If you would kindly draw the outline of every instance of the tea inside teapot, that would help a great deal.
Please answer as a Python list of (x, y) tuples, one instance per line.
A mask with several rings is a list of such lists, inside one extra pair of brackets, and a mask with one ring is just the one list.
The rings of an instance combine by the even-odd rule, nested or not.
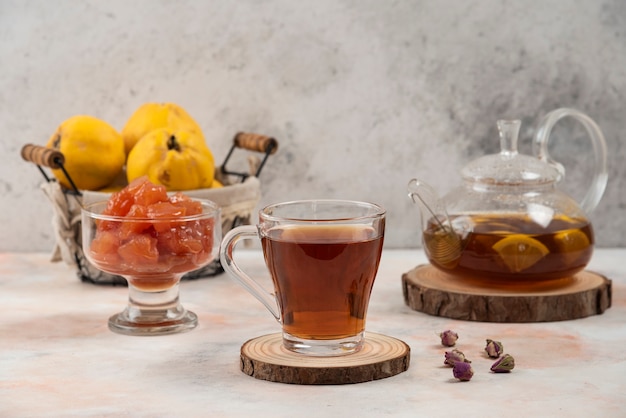
[(431, 218), (423, 234), (423, 240), (429, 261), (435, 266), (453, 275), (476, 278), (477, 274), (488, 280), (512, 280), (537, 281), (557, 279), (570, 276), (583, 269), (591, 259), (594, 240), (591, 224), (584, 218), (574, 218), (563, 215), (555, 216), (545, 227), (538, 224), (527, 214), (511, 213), (494, 213), (470, 215), (451, 215), (452, 224), (462, 223), (471, 225), (471, 231), (464, 236), (459, 235), (459, 247), (458, 256), (453, 260), (441, 257), (441, 251), (432, 251), (443, 243), (442, 234), (438, 232), (439, 227)]

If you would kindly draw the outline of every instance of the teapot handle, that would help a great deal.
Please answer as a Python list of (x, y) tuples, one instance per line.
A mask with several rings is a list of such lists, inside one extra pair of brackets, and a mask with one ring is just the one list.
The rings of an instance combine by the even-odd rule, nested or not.
[(592, 183), (580, 204), (584, 211), (589, 214), (595, 209), (601, 198), (605, 190), (608, 178), (607, 169), (607, 149), (605, 139), (602, 132), (597, 124), (589, 117), (583, 113), (574, 109), (566, 108), (560, 108), (550, 112), (544, 117), (540, 123), (533, 142), (533, 153), (541, 160), (556, 167), (563, 176), (564, 170), (563, 166), (550, 158), (548, 150), (548, 141), (552, 130), (556, 123), (563, 118), (568, 116), (572, 117), (582, 124), (586, 130), (593, 145), (595, 168)]

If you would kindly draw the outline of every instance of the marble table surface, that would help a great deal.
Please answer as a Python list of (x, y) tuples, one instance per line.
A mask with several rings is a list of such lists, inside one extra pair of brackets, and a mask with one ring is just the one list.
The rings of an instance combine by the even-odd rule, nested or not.
[[(612, 307), (601, 315), (575, 320), (550, 323), (504, 324), (459, 321), (426, 315), (409, 309), (402, 300), (401, 275), (426, 260), (421, 250), (384, 250), (370, 305), (367, 330), (399, 338), (411, 347), (411, 363), (407, 372), (385, 379), (352, 385), (306, 386), (268, 382), (247, 376), (239, 370), (239, 349), (247, 339), (280, 331), (279, 325), (264, 307), (226, 275), (181, 283), (182, 304), (199, 315), (199, 327), (187, 333), (156, 337), (132, 337), (113, 334), (107, 327), (107, 317), (125, 307), (128, 289), (81, 283), (70, 266), (50, 262), (48, 253), (0, 253), (0, 417), (228, 417), (259, 416), (454, 417), (529, 416), (626, 417), (626, 249), (597, 249), (589, 268), (613, 280)], [(443, 365), (444, 349), (437, 334), (446, 329), (454, 329), (460, 336), (456, 346), (471, 359), (475, 374), (470, 382), (455, 381), (451, 369)], [(515, 356), (516, 366), (511, 374), (495, 374), (488, 371), (492, 362), (483, 352), (487, 337), (502, 341), (506, 352)], [(242, 266), (252, 274), (268, 279), (260, 251), (242, 248), (236, 255)]]

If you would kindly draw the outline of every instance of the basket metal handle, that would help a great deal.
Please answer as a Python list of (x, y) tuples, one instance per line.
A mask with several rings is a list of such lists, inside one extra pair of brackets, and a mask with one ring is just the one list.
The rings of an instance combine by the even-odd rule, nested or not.
[(25, 144), (21, 150), (21, 155), (24, 160), (40, 166), (45, 166), (54, 169), (60, 169), (63, 165), (65, 161), (64, 155), (60, 151), (33, 144)]
[(81, 196), (82, 194), (67, 171), (64, 166), (65, 160), (64, 155), (60, 151), (42, 146), (31, 144), (25, 144), (21, 150), (21, 156), (25, 161), (34, 163), (48, 183), (51, 179), (42, 168), (42, 166), (48, 167), (51, 169), (57, 169), (61, 170), (72, 187), (73, 191), (76, 195)]
[(242, 182), (251, 174), (242, 172), (228, 170), (226, 166), (236, 148), (263, 153), (265, 154), (256, 171), (253, 176), (258, 177), (265, 163), (270, 155), (275, 153), (278, 149), (278, 142), (275, 138), (254, 133), (239, 132), (235, 135), (232, 146), (224, 160), (221, 169), (222, 174), (239, 176)]
[(234, 138), (234, 146), (252, 151), (273, 154), (278, 150), (278, 142), (274, 138), (254, 133), (238, 132)]

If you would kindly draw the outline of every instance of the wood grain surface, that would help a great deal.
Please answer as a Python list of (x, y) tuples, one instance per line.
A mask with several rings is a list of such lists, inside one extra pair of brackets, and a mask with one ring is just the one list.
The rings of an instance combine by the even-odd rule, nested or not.
[(568, 320), (601, 314), (611, 306), (611, 281), (605, 277), (589, 271), (583, 271), (568, 279), (543, 283), (509, 285), (501, 283), (482, 284), (449, 276), (430, 265), (421, 265), (402, 275), (402, 281), (404, 301), (411, 309), (431, 315), (463, 320), (510, 323), (540, 322)]
[(280, 333), (266, 335), (249, 340), (241, 347), (241, 370), (248, 375), (259, 379), (282, 383), (316, 385), (348, 384), (357, 383), (381, 379), (396, 375), (407, 370), (410, 362), (410, 349), (407, 344), (395, 338), (379, 334), (366, 332), (364, 346), (359, 352), (343, 356), (323, 357), (308, 356), (290, 351), (284, 348), (282, 344), (282, 337)]

